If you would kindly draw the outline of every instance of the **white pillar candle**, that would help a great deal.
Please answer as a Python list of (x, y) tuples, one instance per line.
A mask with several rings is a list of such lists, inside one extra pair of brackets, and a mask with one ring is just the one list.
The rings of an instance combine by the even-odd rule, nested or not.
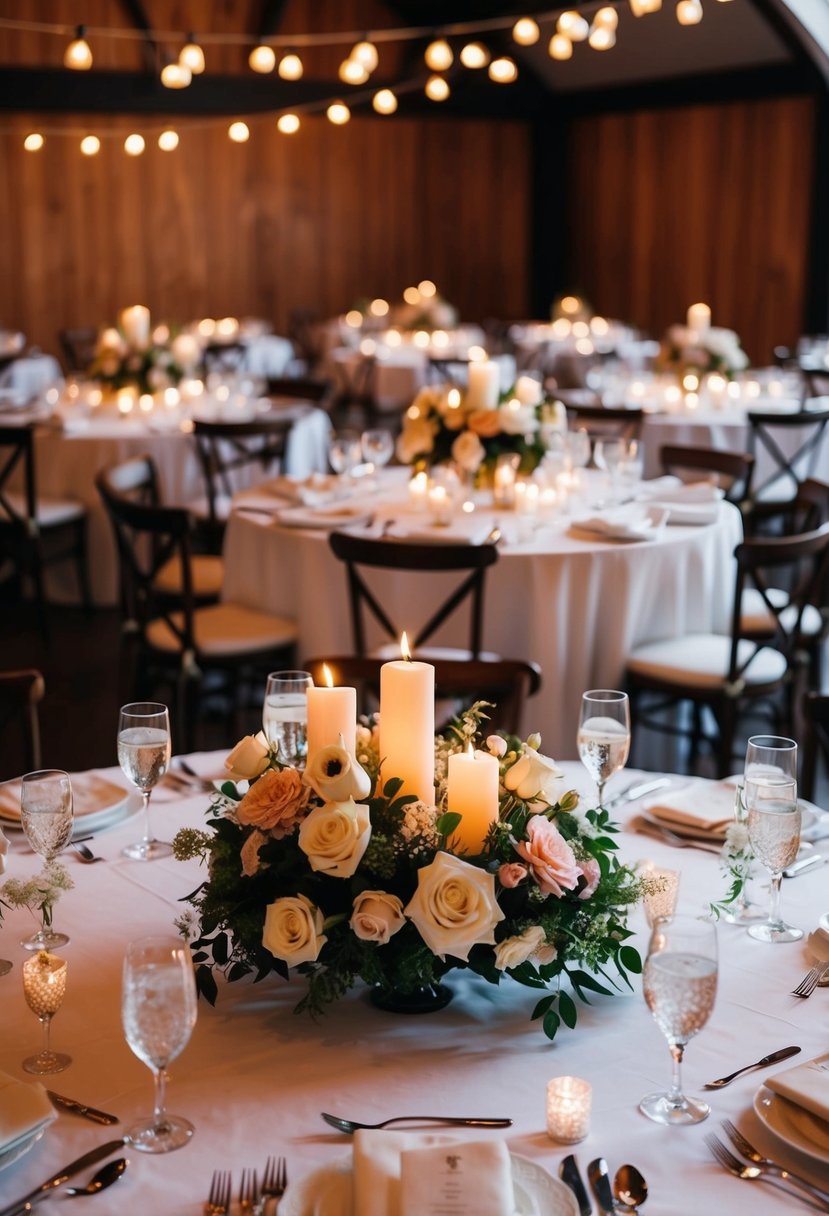
[(401, 793), (411, 794), (430, 805), (434, 804), (434, 730), (435, 669), (432, 665), (407, 659), (386, 662), (381, 669), (379, 738), (384, 782), (393, 777), (402, 778)]
[(356, 689), (352, 687), (334, 687), (330, 670), (324, 665), (328, 686), (307, 688), (307, 755), (309, 762), (317, 751), (324, 747), (339, 744), (339, 735), (343, 735), (344, 745), (351, 755), (356, 757)]
[(475, 855), (481, 854), (489, 828), (498, 820), (499, 808), (498, 792), (499, 784), (499, 766), (497, 757), (489, 753), (473, 750), (470, 743), (469, 752), (451, 754), (448, 759), (447, 794), (447, 811), (463, 816), (450, 838), (453, 852)]
[(699, 337), (705, 334), (710, 327), (711, 319), (711, 310), (709, 306), (703, 303), (697, 303), (690, 306), (687, 313), (687, 328), (691, 331), (692, 335)]
[(422, 470), (414, 474), (409, 481), (408, 486), (408, 491), (410, 503), (415, 509), (420, 510), (424, 508), (427, 496), (429, 481), (428, 474)]
[(543, 392), (542, 387), (539, 381), (532, 376), (526, 375), (519, 376), (515, 384), (514, 395), (523, 405), (534, 406), (541, 402)]
[(564, 1144), (572, 1144), (582, 1140), (589, 1134), (592, 1099), (592, 1087), (589, 1082), (577, 1077), (564, 1076), (551, 1079), (547, 1087), (547, 1131), (550, 1138)]
[(500, 370), (498, 364), (488, 360), (470, 362), (468, 374), (468, 388), (466, 398), (467, 409), (482, 410), (494, 409), (498, 403), (500, 388)]
[(149, 345), (150, 333), (150, 313), (147, 307), (140, 305), (124, 308), (120, 316), (120, 325), (129, 346), (135, 349), (144, 349)]

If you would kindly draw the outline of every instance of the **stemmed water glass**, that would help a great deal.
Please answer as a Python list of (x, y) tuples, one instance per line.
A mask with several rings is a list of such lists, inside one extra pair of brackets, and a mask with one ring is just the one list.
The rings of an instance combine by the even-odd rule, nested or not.
[(583, 427), (567, 433), (566, 447), (572, 468), (582, 468), (587, 466), (590, 460), (591, 452), (591, 444), (588, 432)]
[(617, 439), (600, 439), (595, 441), (593, 456), (596, 467), (607, 473), (610, 479), (610, 489), (611, 501), (615, 502), (619, 496), (619, 489), (618, 484), (620, 467), (625, 455), (625, 446), (624, 441)]
[(797, 784), (792, 780), (763, 773), (745, 777), (745, 799), (749, 839), (753, 853), (769, 870), (771, 878), (771, 894), (768, 920), (751, 925), (747, 932), (756, 940), (773, 943), (798, 941), (803, 937), (803, 930), (789, 925), (783, 920), (780, 911), (780, 890), (783, 870), (797, 857), (800, 842), (801, 812), (797, 798)]
[(649, 1010), (668, 1041), (673, 1061), (672, 1081), (669, 1091), (649, 1094), (642, 1099), (638, 1107), (647, 1117), (659, 1123), (674, 1125), (699, 1123), (708, 1116), (710, 1108), (704, 1101), (687, 1097), (682, 1091), (681, 1065), (686, 1044), (707, 1022), (713, 1008), (717, 984), (717, 944), (715, 927), (711, 921), (684, 915), (657, 923), (652, 934), (643, 975), (643, 991)]
[(603, 806), (604, 788), (609, 778), (624, 767), (628, 757), (631, 737), (630, 730), (629, 700), (627, 694), (620, 691), (599, 689), (583, 693), (578, 734), (578, 750), (581, 761), (598, 786), (598, 806)]
[[(21, 824), (31, 848), (46, 861), (47, 865), (52, 862), (70, 840), (74, 823), (72, 790), (69, 775), (61, 770), (41, 770), (23, 775), (21, 786)], [(46, 900), (41, 906), (41, 926), (35, 934), (20, 943), (28, 950), (51, 950), (69, 943), (69, 936), (51, 929), (51, 905)]]
[(263, 728), (269, 744), (277, 747), (279, 760), (299, 768), (304, 762), (307, 752), (307, 690), (313, 686), (313, 678), (308, 671), (279, 671), (268, 674), (263, 709)]
[(362, 458), (373, 465), (375, 470), (382, 469), (390, 460), (394, 451), (394, 440), (390, 431), (384, 428), (374, 428), (363, 431), (361, 438), (361, 446)]
[(119, 764), (126, 778), (141, 791), (145, 826), (144, 836), (141, 841), (126, 846), (122, 851), (124, 855), (135, 860), (148, 861), (172, 854), (172, 845), (156, 840), (151, 831), (149, 805), (152, 790), (165, 774), (171, 760), (171, 739), (169, 713), (166, 705), (152, 702), (137, 702), (125, 705), (120, 709), (117, 746)]
[(333, 432), (329, 440), (328, 455), (331, 466), (335, 473), (342, 478), (350, 477), (362, 460), (361, 436), (353, 431)]
[(40, 1052), (23, 1060), (22, 1065), (24, 1071), (36, 1075), (45, 1075), (57, 1073), (66, 1069), (72, 1062), (70, 1055), (52, 1052), (50, 1045), (50, 1030), (52, 1018), (61, 1006), (64, 998), (67, 974), (67, 965), (66, 961), (44, 950), (26, 960), (22, 967), (24, 994), (27, 1004), (43, 1025), (43, 1046)]
[(124, 960), (122, 999), (122, 1021), (126, 1039), (133, 1053), (152, 1070), (154, 1079), (154, 1110), (152, 1115), (139, 1121), (127, 1130), (126, 1137), (137, 1150), (153, 1153), (169, 1152), (186, 1144), (195, 1130), (189, 1121), (181, 1117), (169, 1115), (166, 1110), (167, 1067), (181, 1052), (189, 1041), (197, 1017), (195, 981), (187, 947), (176, 938), (149, 937), (130, 942)]

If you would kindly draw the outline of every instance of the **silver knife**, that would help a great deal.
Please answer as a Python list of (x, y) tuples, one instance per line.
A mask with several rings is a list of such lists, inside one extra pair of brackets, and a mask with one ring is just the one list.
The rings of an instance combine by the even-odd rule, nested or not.
[(621, 804), (625, 804), (636, 800), (671, 784), (671, 777), (663, 777), (635, 783), (605, 802), (604, 809), (611, 809)]
[(592, 1185), (602, 1211), (607, 1216), (614, 1216), (615, 1208), (608, 1172), (607, 1162), (602, 1158), (596, 1158), (588, 1164), (588, 1176)]
[(76, 1174), (110, 1155), (127, 1144), (126, 1138), (119, 1138), (105, 1143), (90, 1151), (48, 1178), (45, 1182), (0, 1211), (0, 1216), (12, 1216), (20, 1210), (29, 1211), (32, 1206), (48, 1196), (58, 1187)]
[(808, 870), (822, 864), (827, 860), (824, 855), (817, 853), (811, 853), (806, 856), (801, 858), (783, 870), (783, 876), (787, 878), (795, 877)]
[(592, 1216), (592, 1207), (574, 1155), (570, 1154), (562, 1160), (559, 1166), (559, 1176), (573, 1192), (580, 1210), (580, 1216)]
[(47, 1094), (53, 1104), (60, 1108), (88, 1119), (94, 1122), (105, 1125), (111, 1125), (119, 1122), (119, 1118), (116, 1116), (50, 1090), (46, 1090)]

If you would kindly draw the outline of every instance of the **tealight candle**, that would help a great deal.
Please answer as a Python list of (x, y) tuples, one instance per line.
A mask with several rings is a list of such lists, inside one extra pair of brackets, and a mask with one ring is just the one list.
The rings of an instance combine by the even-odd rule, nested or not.
[(669, 920), (673, 917), (676, 907), (678, 896), (680, 877), (680, 871), (656, 868), (650, 861), (642, 870), (643, 877), (646, 881), (643, 899), (644, 909), (648, 925), (652, 928), (660, 921)]
[(429, 513), (434, 524), (440, 526), (446, 526), (451, 522), (453, 507), (452, 499), (445, 485), (439, 484), (433, 484), (429, 486), (427, 498)]
[(404, 633), (401, 643), (403, 659), (384, 663), (381, 668), (380, 705), (380, 754), (383, 759), (384, 777), (402, 778), (401, 794), (411, 794), (430, 805), (434, 805), (434, 727), (435, 668), (430, 664), (413, 661), (408, 657), (408, 644)]
[(582, 1140), (589, 1134), (592, 1099), (592, 1087), (589, 1082), (578, 1077), (564, 1076), (551, 1079), (547, 1087), (547, 1131), (550, 1138), (564, 1144), (573, 1144)]
[(467, 753), (454, 753), (448, 757), (447, 786), (447, 812), (461, 815), (461, 820), (451, 837), (451, 846), (454, 852), (476, 855), (481, 853), (491, 825), (498, 820), (499, 763), (497, 757), (487, 752), (475, 751), (470, 743)]
[(507, 507), (513, 505), (517, 470), (520, 458), (516, 455), (506, 453), (498, 456), (493, 478), (493, 499), (495, 507)]
[(419, 471), (410, 478), (408, 485), (408, 489), (409, 499), (412, 506), (419, 510), (423, 509), (426, 504), (429, 480), (426, 471)]
[(309, 761), (320, 748), (338, 744), (339, 735), (343, 736), (344, 746), (352, 756), (356, 756), (356, 725), (357, 709), (355, 688), (345, 686), (335, 687), (332, 674), (326, 663), (322, 665), (327, 685), (307, 688), (307, 756)]

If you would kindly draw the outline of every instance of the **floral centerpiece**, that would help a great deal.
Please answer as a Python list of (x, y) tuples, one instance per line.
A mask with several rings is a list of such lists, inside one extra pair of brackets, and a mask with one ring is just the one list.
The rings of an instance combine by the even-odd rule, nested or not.
[(146, 334), (140, 328), (125, 323), (125, 315), (135, 310), (125, 310), (118, 327), (104, 328), (99, 335), (94, 358), (88, 371), (89, 375), (111, 389), (116, 390), (132, 386), (141, 394), (150, 394), (178, 385), (183, 377), (195, 375), (201, 360), (201, 346), (193, 335), (184, 332), (172, 337), (165, 326), (150, 335), (148, 324)]
[(703, 374), (716, 373), (730, 379), (749, 365), (748, 357), (742, 348), (737, 334), (729, 329), (718, 327), (694, 327), (675, 325), (668, 329), (661, 345), (659, 360), (660, 368), (681, 377), (689, 373)]
[(406, 413), (396, 447), (397, 458), (404, 464), (435, 464), (452, 461), (468, 474), (491, 473), (500, 455), (511, 454), (518, 456), (520, 472), (529, 473), (535, 469), (546, 452), (551, 431), (566, 429), (566, 413), (562, 404), (546, 396), (540, 383), (525, 375), (508, 392), (497, 394), (492, 404), (471, 393), (452, 386), (429, 386), (422, 388)]
[(207, 830), (183, 829), (173, 845), (179, 859), (205, 858), (208, 877), (186, 900), (194, 907), (177, 922), (193, 949), (198, 989), (212, 1004), (217, 996), (216, 970), (232, 981), (252, 974), (259, 981), (273, 971), (287, 979), (293, 969), (307, 978), (307, 991), (295, 1009), (318, 1013), (361, 980), (386, 998), (437, 992), (440, 980), (453, 969), (467, 968), (496, 985), (506, 976), (543, 993), (534, 1010), (549, 1038), (577, 1021), (577, 1006), (564, 983), (585, 1003), (589, 993), (611, 994), (642, 968), (637, 951), (629, 943), (624, 910), (642, 894), (643, 882), (616, 859), (615, 827), (604, 809), (581, 810), (575, 791), (562, 791), (560, 770), (538, 750), (539, 740), (490, 735), (485, 746), (497, 760), (500, 782), (497, 820), (491, 824), (478, 854), (463, 853), (455, 836), (461, 817), (445, 810), (449, 757), (467, 748), (480, 733), (485, 709), (480, 702), (436, 740), (435, 804), (401, 794), (401, 780), (382, 771), (376, 727), (358, 726), (356, 757), (340, 745), (320, 748), (303, 774), (283, 764), (261, 735), (244, 739), (226, 760), (231, 776), (210, 805)]

